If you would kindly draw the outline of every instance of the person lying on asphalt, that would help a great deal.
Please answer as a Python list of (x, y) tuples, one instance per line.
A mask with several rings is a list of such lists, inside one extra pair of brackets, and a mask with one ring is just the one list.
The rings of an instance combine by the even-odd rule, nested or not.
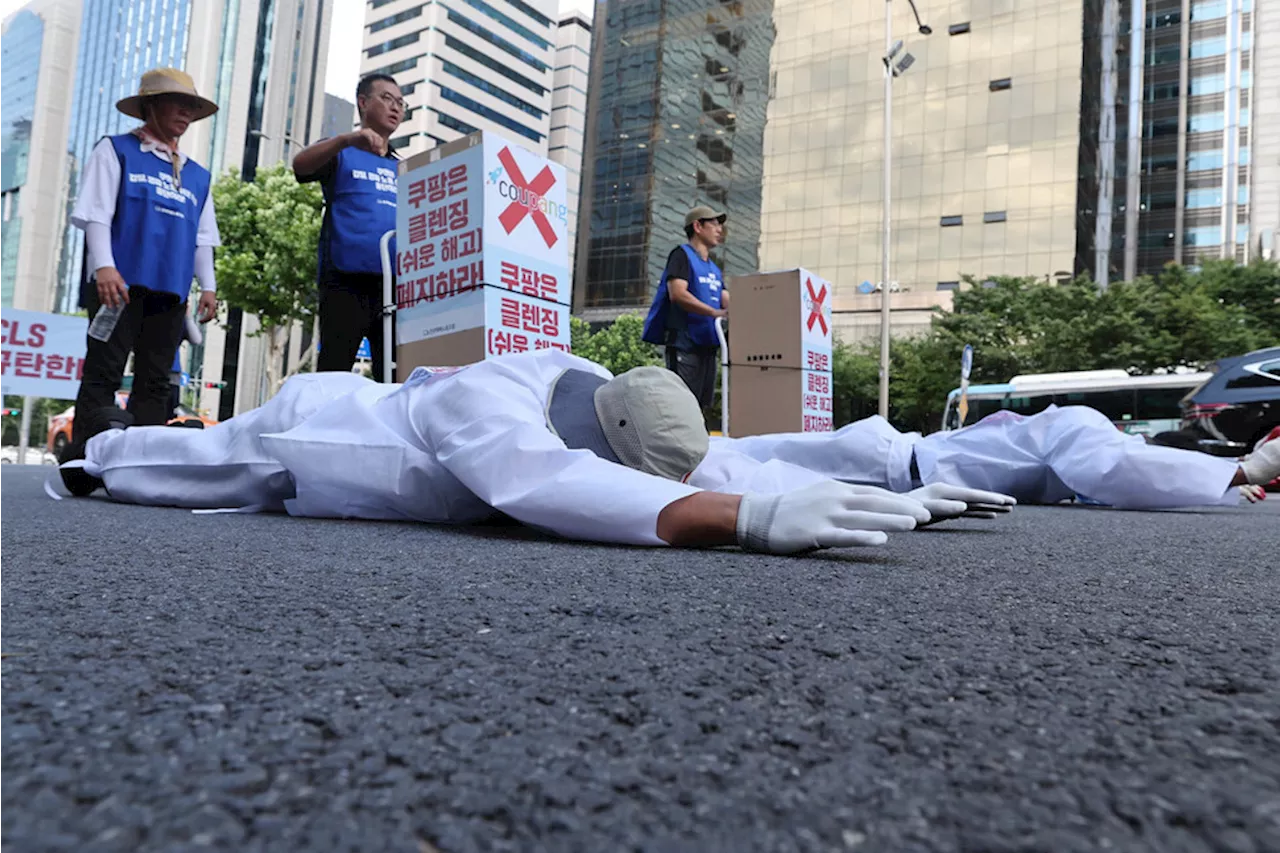
[[(347, 372), (293, 376), (268, 404), (200, 432), (159, 428), (111, 430), (91, 439), (84, 460), (61, 470), (71, 492), (83, 494), (104, 483), (114, 500), (151, 505), (289, 512), (294, 515), (471, 523), (501, 512), (525, 524), (568, 538), (624, 544), (702, 546), (737, 544), (755, 550), (785, 554), (820, 547), (883, 544), (887, 533), (960, 516), (993, 517), (1012, 508), (1015, 498), (977, 484), (976, 472), (1011, 467), (1021, 474), (992, 478), (1034, 497), (1053, 497), (1027, 484), (1052, 482), (1058, 461), (1028, 458), (1000, 463), (997, 454), (1009, 451), (1008, 430), (991, 430), (988, 442), (956, 442), (945, 454), (934, 437), (904, 436), (876, 417), (832, 433), (709, 440), (695, 398), (669, 371), (640, 367), (615, 378), (598, 365), (554, 350), (503, 357), (461, 368), (418, 368), (403, 385), (380, 385)], [(1150, 482), (1196, 453), (1152, 447), (1173, 457), (1144, 457), (1129, 464)], [(1206, 484), (1195, 503), (1222, 502), (1230, 476), (1214, 495)], [(1097, 444), (1098, 430), (1076, 431)]]
[(87, 494), (103, 483), (114, 500), (138, 504), (289, 512), (293, 515), (470, 523), (501, 512), (521, 523), (568, 538), (625, 544), (701, 546), (732, 545), (773, 553), (884, 543), (888, 533), (974, 511), (989, 517), (1013, 505), (1005, 496), (939, 485), (912, 496), (816, 478), (789, 493), (730, 493), (695, 471), (708, 452), (708, 438), (697, 401), (675, 374), (659, 368), (638, 368), (615, 378), (600, 366), (555, 350), (502, 357), (461, 368), (417, 368), (403, 385), (381, 385), (345, 372), (293, 376), (269, 403), (202, 431), (167, 429), (110, 429), (90, 439), (84, 460), (61, 469), (72, 494)]
[[(1237, 503), (1242, 494), (1235, 486), (1264, 485), (1280, 473), (1280, 441), (1262, 444), (1241, 461), (1148, 442), (1144, 436), (1121, 432), (1104, 414), (1084, 406), (1052, 407), (1030, 417), (1003, 410), (961, 429), (927, 435), (900, 432), (876, 415), (832, 432), (756, 436), (736, 439), (713, 439), (705, 466), (717, 461), (727, 467), (726, 454), (735, 454), (777, 469), (773, 489), (793, 489), (819, 476), (906, 492), (919, 485), (938, 483), (992, 491), (1011, 496), (1021, 503), (1052, 504), (1076, 497), (1124, 509), (1152, 509)], [(750, 481), (737, 480), (732, 487), (762, 488), (763, 470), (752, 470)]]

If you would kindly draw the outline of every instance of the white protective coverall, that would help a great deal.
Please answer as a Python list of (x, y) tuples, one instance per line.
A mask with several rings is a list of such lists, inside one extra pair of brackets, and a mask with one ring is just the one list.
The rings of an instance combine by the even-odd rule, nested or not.
[(1123, 435), (1098, 412), (1073, 407), (1026, 418), (990, 418), (963, 430), (926, 437), (898, 432), (877, 416), (833, 432), (713, 440), (707, 456), (685, 484), (626, 468), (585, 450), (570, 449), (547, 427), (545, 412), (551, 385), (564, 369), (575, 368), (610, 377), (603, 367), (556, 350), (502, 357), (461, 368), (418, 368), (403, 385), (379, 384), (345, 372), (293, 376), (266, 405), (202, 431), (152, 426), (98, 434), (86, 445), (85, 471), (103, 479), (113, 500), (147, 505), (282, 511), (295, 515), (467, 523), (483, 520), (498, 510), (525, 524), (569, 538), (657, 546), (656, 520), (663, 507), (700, 489), (732, 493), (782, 493), (831, 477), (904, 492), (911, 488), (913, 450), (923, 483), (943, 482), (1000, 492), (1033, 502), (1057, 501), (1078, 492), (1118, 506), (1149, 507), (1218, 503), (1237, 496), (1228, 486), (1236, 465), (1198, 453), (1145, 445), (1140, 437)]
[(545, 411), (552, 384), (564, 369), (577, 368), (611, 378), (601, 366), (556, 350), (498, 358), (461, 368), (418, 368), (403, 385), (378, 384), (354, 374), (326, 373), (294, 375), (266, 405), (206, 429), (140, 428), (102, 432), (87, 442), (85, 472), (101, 478), (113, 500), (149, 505), (286, 511), (293, 515), (467, 523), (485, 519), (498, 510), (527, 525), (575, 539), (642, 545), (664, 545), (656, 533), (657, 516), (666, 505), (699, 490), (602, 459), (588, 450), (570, 449), (547, 427)]
[[(1238, 503), (1239, 495), (1231, 485), (1239, 463), (1197, 452), (1148, 444), (1142, 436), (1122, 433), (1104, 415), (1086, 406), (1052, 407), (1031, 417), (1002, 411), (960, 430), (930, 434), (901, 433), (877, 415), (828, 433), (783, 434), (733, 439), (712, 439), (711, 452), (690, 482), (697, 485), (704, 468), (719, 466), (719, 479), (736, 480), (733, 491), (747, 482), (755, 492), (782, 492), (809, 484), (817, 476), (879, 486), (901, 493), (921, 484), (943, 483), (1007, 494), (1026, 504), (1055, 503), (1076, 496), (1120, 508), (1150, 509)], [(767, 465), (751, 475), (736, 474), (731, 455), (742, 455)], [(910, 471), (913, 453), (919, 477), (917, 482)]]

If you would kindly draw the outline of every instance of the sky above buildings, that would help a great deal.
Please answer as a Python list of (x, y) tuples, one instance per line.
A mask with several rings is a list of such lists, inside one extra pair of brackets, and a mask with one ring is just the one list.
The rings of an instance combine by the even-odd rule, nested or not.
[(330, 44), (326, 70), (325, 91), (351, 101), (355, 99), (354, 91), (358, 81), (362, 44), (365, 4), (364, 0), (335, 0), (332, 19)]
[[(354, 101), (354, 91), (359, 75), (365, 7), (365, 0), (334, 0), (329, 51), (326, 70), (325, 91)], [(31, 0), (0, 0), (0, 18), (6, 18), (26, 5)], [(561, 8), (591, 9), (591, 0), (561, 0)]]
[[(330, 45), (326, 72), (325, 91), (342, 97), (348, 100), (354, 100), (354, 90), (358, 79), (365, 6), (364, 0), (334, 0)], [(31, 0), (0, 0), (0, 19), (5, 19), (28, 4)]]

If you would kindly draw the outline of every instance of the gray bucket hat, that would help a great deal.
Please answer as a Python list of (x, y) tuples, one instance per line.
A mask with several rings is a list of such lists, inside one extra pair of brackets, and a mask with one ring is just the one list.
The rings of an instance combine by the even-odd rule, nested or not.
[(572, 449), (586, 449), (607, 460), (667, 479), (684, 482), (706, 455), (710, 443), (698, 401), (676, 374), (660, 367), (638, 367), (609, 380), (588, 371), (570, 368), (561, 373), (553, 384), (546, 408), (547, 425)]

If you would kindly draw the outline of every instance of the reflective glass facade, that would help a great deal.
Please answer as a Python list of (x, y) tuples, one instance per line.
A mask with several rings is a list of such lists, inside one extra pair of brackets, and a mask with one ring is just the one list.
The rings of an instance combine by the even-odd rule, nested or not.
[[(954, 0), (921, 5), (933, 35), (920, 35), (906, 3), (892, 3), (894, 37), (915, 60), (893, 83), (890, 279), (901, 288), (898, 306), (928, 308), (938, 291), (952, 290), (963, 275), (1050, 275), (1075, 269), (1078, 231), (1077, 206), (1082, 114), (1090, 97), (1081, 90), (1082, 3), (976, 3)], [(776, 1), (775, 95), (765, 136), (765, 183), (760, 264), (763, 269), (806, 266), (835, 283), (838, 310), (852, 308), (855, 299), (878, 311), (880, 296), (856, 296), (864, 281), (873, 288), (881, 277), (884, 150), (884, 2)]]
[(549, 158), (563, 164), (566, 170), (569, 217), (568, 237), (569, 269), (575, 267), (585, 133), (590, 70), (592, 29), (590, 14), (580, 9), (569, 13), (558, 22), (548, 152)]
[(671, 250), (684, 241), (683, 214), (700, 201), (728, 211), (726, 241), (715, 257), (728, 274), (751, 272), (758, 267), (766, 108), (769, 94), (770, 56), (775, 40), (772, 0), (633, 0), (608, 4), (607, 13), (595, 21), (598, 56), (594, 58), (592, 108), (588, 129), (583, 206), (587, 208), (578, 240), (575, 290), (582, 294), (582, 307), (614, 312), (647, 307)]
[(228, 119), (233, 75), (235, 64), (234, 60), (241, 8), (241, 0), (225, 0), (222, 20), (222, 30), (220, 35), (218, 71), (212, 98), (219, 105), (219, 111), (209, 118), (212, 128), (210, 147), (207, 163), (213, 167), (222, 163), (225, 155)]
[(1192, 0), (1185, 10), (1182, 0), (1119, 1), (1120, 42), (1129, 48), (1120, 64), (1116, 123), (1122, 144), (1118, 146), (1110, 267), (1112, 278), (1155, 272), (1170, 261), (1194, 265), (1205, 258), (1230, 257), (1246, 260), (1249, 229), (1250, 141), (1253, 50), (1253, 0)]
[(0, 304), (12, 308), (22, 224), (18, 205), (22, 187), (26, 183), (44, 29), (42, 18), (28, 11), (21, 11), (13, 19), (2, 37), (3, 80), (0, 84), (0, 111), (3, 123), (0, 139), (0, 217), (3, 221), (2, 256), (3, 273), (0, 282)]
[[(84, 5), (79, 44), (68, 147), (71, 158), (68, 211), (77, 194), (79, 171), (97, 141), (104, 136), (121, 133), (139, 124), (116, 110), (115, 102), (136, 92), (143, 71), (160, 66), (184, 67), (191, 0), (95, 0)], [(56, 310), (76, 312), (82, 271), (83, 231), (68, 226), (65, 236)]]

